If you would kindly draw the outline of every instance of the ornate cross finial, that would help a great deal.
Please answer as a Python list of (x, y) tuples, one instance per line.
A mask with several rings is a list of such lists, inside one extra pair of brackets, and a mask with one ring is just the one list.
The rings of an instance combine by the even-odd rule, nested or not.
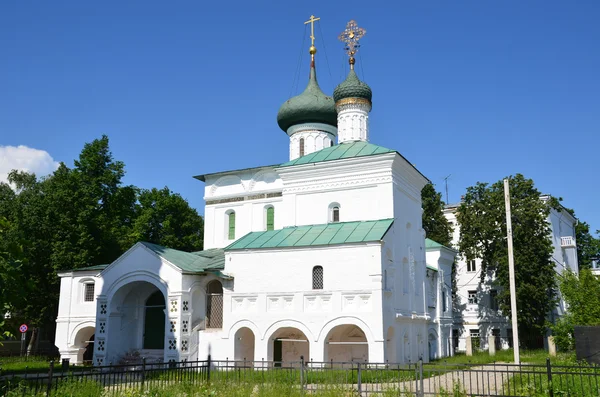
[(314, 45), (315, 38), (314, 35), (314, 22), (315, 22), (321, 19), (319, 18), (321, 17), (317, 18), (313, 15), (311, 15), (309, 20), (304, 23), (305, 25), (309, 23), (311, 24), (311, 37), (310, 35), (311, 41), (311, 46), (309, 51), (313, 58), (314, 58), (314, 54), (316, 53), (316, 48)]
[(356, 22), (354, 20), (350, 20), (347, 24), (345, 29), (338, 37), (345, 45), (344, 49), (349, 56), (350, 57), (349, 62), (352, 69), (355, 62), (354, 56), (360, 47), (359, 40), (366, 34), (366, 30), (357, 26)]

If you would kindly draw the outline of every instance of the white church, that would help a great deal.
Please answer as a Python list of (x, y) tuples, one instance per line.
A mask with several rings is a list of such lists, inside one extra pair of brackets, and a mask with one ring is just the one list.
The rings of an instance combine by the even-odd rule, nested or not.
[(452, 329), (451, 268), (457, 252), (426, 238), (421, 221), (421, 190), (429, 180), (398, 152), (370, 142), (369, 115), (372, 105), (372, 90), (354, 73), (355, 53), (363, 31), (352, 20), (343, 33), (351, 60), (348, 78), (336, 87), (331, 98), (318, 86), (313, 36), (309, 82), (303, 93), (284, 102), (277, 116), (278, 125), (290, 138), (289, 160), (281, 164), (195, 176), (205, 184), (205, 206), (204, 252), (184, 252), (140, 241), (111, 264), (60, 273), (61, 285), (56, 340), (61, 356), (75, 363), (91, 360), (96, 365), (115, 364), (132, 355), (163, 362), (206, 359), (209, 352), (214, 360), (297, 362), (301, 360), (320, 362), (414, 362), (421, 358), (426, 361), (451, 354)]

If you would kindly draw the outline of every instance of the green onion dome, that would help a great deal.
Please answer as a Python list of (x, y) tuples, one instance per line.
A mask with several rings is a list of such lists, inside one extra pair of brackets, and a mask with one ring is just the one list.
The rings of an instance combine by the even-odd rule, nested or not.
[(365, 83), (359, 80), (359, 78), (352, 67), (346, 79), (335, 88), (333, 95), (334, 99), (336, 103), (342, 99), (351, 98), (361, 98), (367, 100), (371, 103), (372, 97), (372, 91), (370, 87)]
[(277, 121), (280, 128), (286, 133), (291, 126), (307, 123), (321, 123), (337, 127), (337, 115), (333, 98), (324, 94), (318, 85), (315, 68), (314, 61), (311, 64), (309, 80), (307, 87), (300, 95), (293, 97), (285, 102), (280, 108), (277, 115)]

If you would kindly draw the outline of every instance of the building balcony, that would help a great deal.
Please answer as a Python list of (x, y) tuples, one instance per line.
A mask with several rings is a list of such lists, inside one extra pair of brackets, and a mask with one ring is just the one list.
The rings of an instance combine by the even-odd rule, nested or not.
[(574, 248), (576, 247), (576, 243), (574, 238), (571, 236), (563, 236), (565, 237), (561, 237), (561, 248)]

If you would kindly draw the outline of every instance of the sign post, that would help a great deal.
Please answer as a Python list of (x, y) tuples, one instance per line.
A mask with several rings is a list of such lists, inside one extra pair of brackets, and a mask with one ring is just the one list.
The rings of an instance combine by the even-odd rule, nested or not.
[(19, 330), (21, 333), (21, 356), (23, 356), (25, 352), (26, 332), (27, 334), (28, 327), (26, 324), (22, 324), (19, 328)]

